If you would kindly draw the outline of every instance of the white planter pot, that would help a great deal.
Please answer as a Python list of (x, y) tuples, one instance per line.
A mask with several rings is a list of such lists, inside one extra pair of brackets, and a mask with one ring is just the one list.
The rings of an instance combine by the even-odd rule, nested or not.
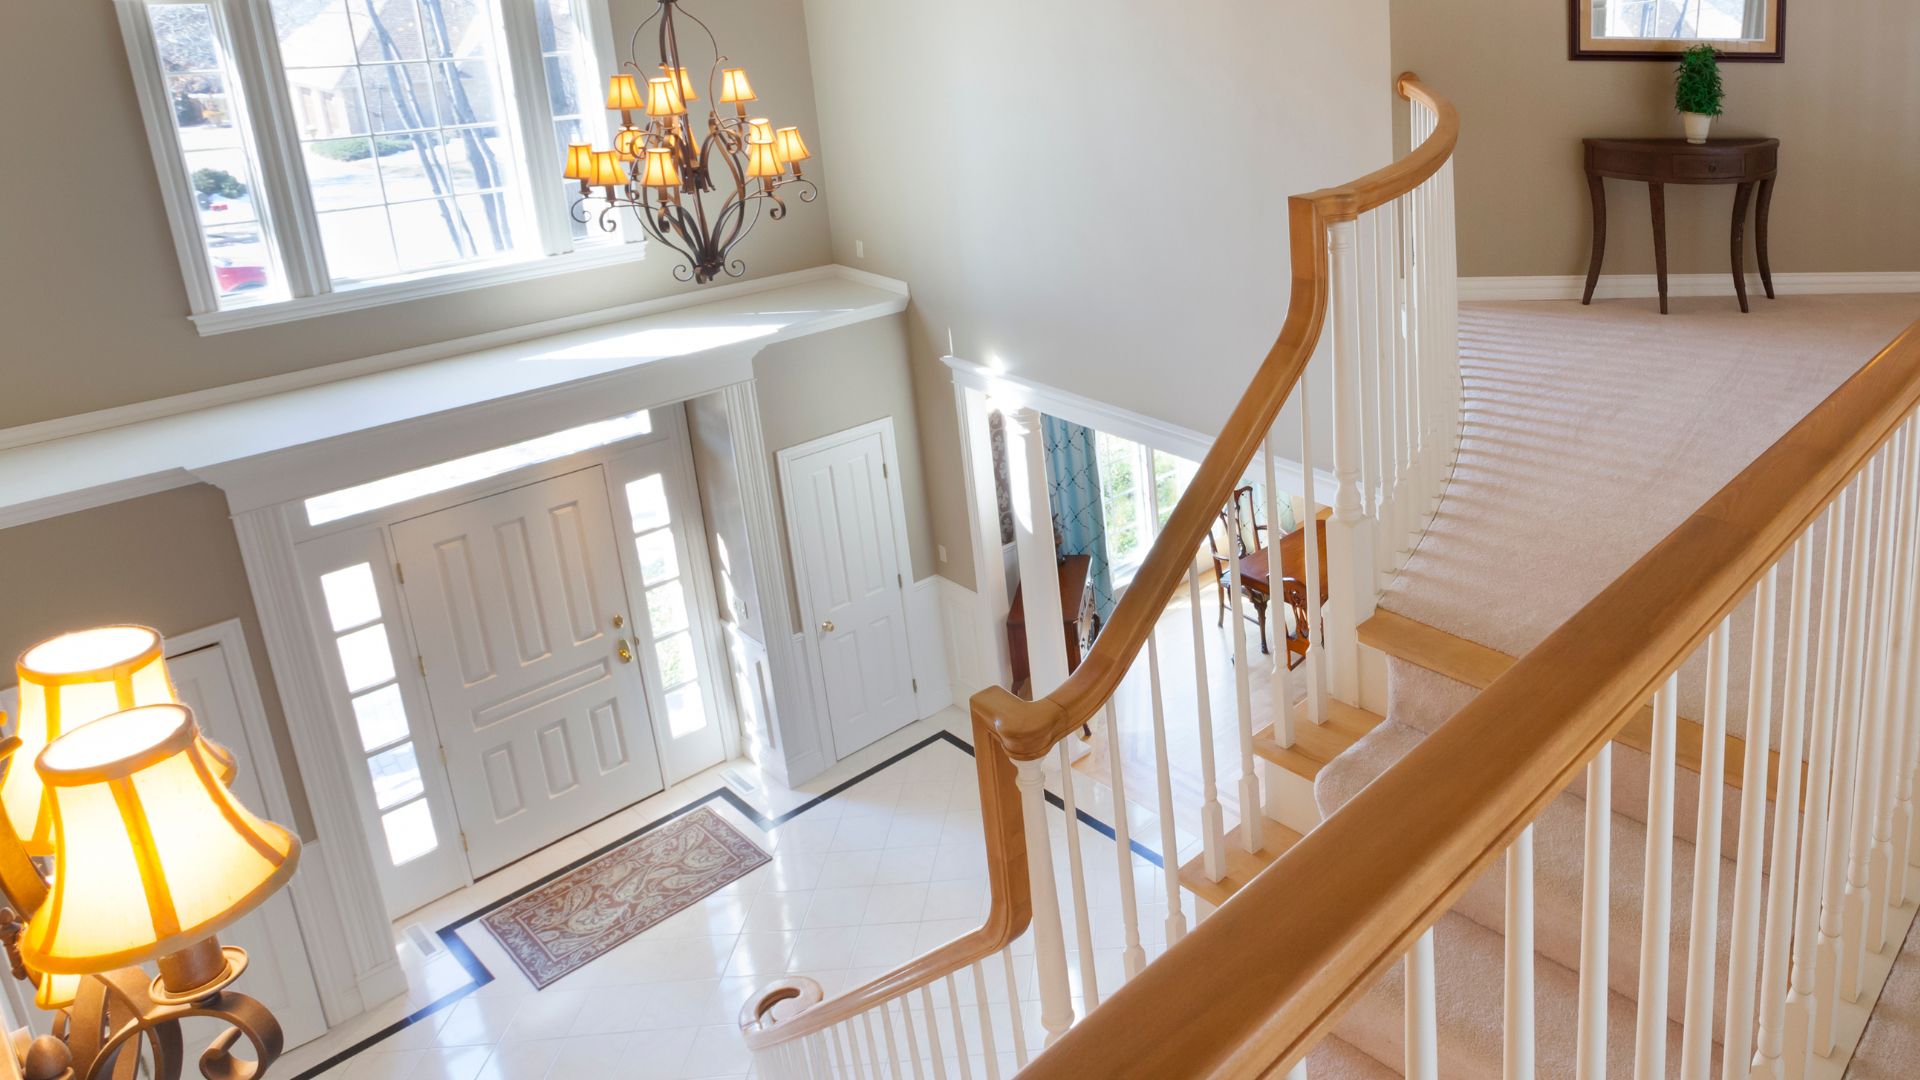
[(1682, 115), (1686, 140), (1691, 144), (1703, 144), (1707, 142), (1710, 129), (1714, 118), (1710, 115), (1683, 111)]

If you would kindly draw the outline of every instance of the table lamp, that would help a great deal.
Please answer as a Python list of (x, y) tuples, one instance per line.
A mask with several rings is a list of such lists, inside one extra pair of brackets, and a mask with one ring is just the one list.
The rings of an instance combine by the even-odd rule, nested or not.
[[(181, 1020), (190, 1015), (224, 1019), (230, 1024), (199, 1057), (203, 1075), (249, 1080), (262, 1078), (283, 1047), (279, 1025), (262, 1003), (228, 989), (246, 966), (245, 950), (221, 945), (216, 934), (257, 907), (291, 879), (300, 844), (285, 828), (252, 815), (226, 788), (233, 775), (233, 757), (203, 736), (190, 709), (174, 701), (157, 633), (142, 627), (103, 627), (42, 642), (21, 657), (21, 732), (0, 743), (0, 760), (9, 759), (0, 797), (0, 885), (13, 909), (0, 912), (0, 935), (16, 975), (37, 985), (36, 1003), (60, 1011), (55, 1033), (34, 1039), (20, 1063), (25, 1080), (102, 1080), (132, 1073), (122, 1051), (150, 1054), (154, 1077), (179, 1077), (182, 1062)], [(230, 1052), (242, 1036), (252, 1044), (256, 1060), (237, 1059)], [(136, 966), (155, 963), (157, 978)], [(50, 863), (51, 884), (40, 871)], [(44, 850), (40, 866), (29, 856)]]

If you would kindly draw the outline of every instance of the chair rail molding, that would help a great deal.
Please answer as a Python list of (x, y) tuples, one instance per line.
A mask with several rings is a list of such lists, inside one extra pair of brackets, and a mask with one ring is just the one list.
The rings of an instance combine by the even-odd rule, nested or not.
[(336, 1026), (407, 990), (406, 975), (398, 960), (376, 870), (372, 842), (361, 825), (346, 759), (335, 735), (337, 725), (326, 710), (327, 694), (318, 648), (307, 630), (291, 533), (282, 508), (266, 507), (234, 516), (234, 526), (291, 740), (308, 796), (318, 842), (308, 844), (309, 867), (317, 854), (325, 887), (295, 892), (298, 912), (316, 939), (341, 945), (311, 953), (316, 983), (329, 1026)]

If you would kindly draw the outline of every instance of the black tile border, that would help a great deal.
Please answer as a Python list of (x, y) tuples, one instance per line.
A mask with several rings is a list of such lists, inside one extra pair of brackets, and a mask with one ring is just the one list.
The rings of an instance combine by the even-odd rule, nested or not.
[[(557, 878), (703, 806), (717, 801), (726, 803), (762, 831), (769, 832), (930, 746), (944, 742), (972, 756), (974, 747), (952, 733), (942, 729), (788, 811), (769, 818), (731, 789), (724, 785), (454, 921), (437, 932), (445, 948), (468, 973), (472, 982), (454, 990), (296, 1075), (292, 1080), (311, 1080), (423, 1020), (450, 1008), (496, 978), (457, 934), (462, 928)], [(1112, 826), (1076, 808), (1079, 821), (1112, 841), (1116, 835)], [(1134, 840), (1129, 845), (1134, 854), (1165, 871), (1163, 857)], [(1049, 790), (1046, 801), (1064, 812), (1064, 801)]]

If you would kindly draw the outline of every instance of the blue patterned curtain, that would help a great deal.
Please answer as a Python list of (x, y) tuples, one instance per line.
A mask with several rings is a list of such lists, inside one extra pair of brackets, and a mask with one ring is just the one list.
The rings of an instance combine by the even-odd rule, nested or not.
[(1094, 430), (1043, 414), (1042, 424), (1053, 520), (1060, 539), (1060, 554), (1089, 554), (1091, 582), (1096, 612), (1103, 626), (1115, 604), (1108, 560)]

